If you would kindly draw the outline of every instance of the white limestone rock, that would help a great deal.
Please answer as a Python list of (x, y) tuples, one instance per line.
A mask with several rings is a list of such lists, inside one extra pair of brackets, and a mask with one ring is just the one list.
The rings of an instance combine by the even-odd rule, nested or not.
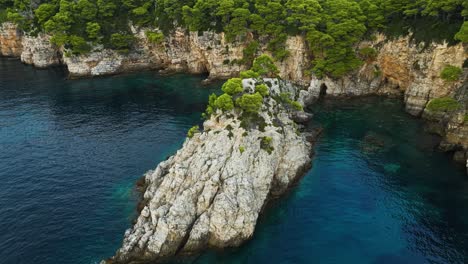
[[(155, 171), (146, 174), (147, 187), (144, 197), (146, 204), (133, 227), (126, 232), (123, 245), (111, 262), (116, 263), (129, 263), (147, 260), (159, 260), (179, 254), (196, 253), (208, 247), (221, 248), (238, 246), (253, 236), (258, 218), (268, 200), (273, 195), (280, 195), (310, 167), (312, 146), (306, 139), (306, 135), (297, 132), (296, 125), (290, 118), (290, 114), (282, 105), (277, 103), (272, 97), (267, 97), (261, 114), (267, 125), (263, 131), (257, 128), (246, 130), (241, 127), (240, 117), (234, 112), (227, 114), (219, 113), (205, 122), (205, 132), (196, 134), (193, 138), (187, 139), (182, 148), (176, 154), (160, 164)], [(268, 79), (272, 83), (271, 92), (288, 92), (293, 88), (275, 79)], [(261, 143), (263, 137), (271, 137), (270, 153)], [(273, 125), (273, 119), (278, 119), (282, 126)], [(244, 81), (248, 90), (250, 81)], [(299, 90), (296, 89), (292, 96), (296, 96)]]

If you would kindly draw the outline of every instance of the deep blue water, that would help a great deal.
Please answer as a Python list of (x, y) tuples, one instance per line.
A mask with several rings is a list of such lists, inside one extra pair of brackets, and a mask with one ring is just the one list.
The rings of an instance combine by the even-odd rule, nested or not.
[(104, 258), (112, 255), (121, 243), (125, 229), (129, 227), (134, 217), (137, 194), (132, 190), (136, 180), (178, 149), (183, 142), (188, 129), (200, 121), (200, 111), (204, 110), (206, 99), (213, 89), (199, 86), (202, 77), (180, 76), (163, 77), (150, 73), (84, 80), (65, 80), (65, 73), (59, 69), (47, 70), (37, 70), (12, 60), (0, 59), (0, 263), (85, 263), (95, 263)]
[[(13, 60), (0, 59), (0, 263), (54, 263), (89, 264), (112, 255), (119, 246), (124, 232), (134, 218), (137, 196), (134, 190), (135, 181), (180, 147), (188, 128), (197, 123), (207, 97), (219, 84), (204, 88), (199, 84), (202, 77), (179, 75), (164, 77), (151, 73), (83, 80), (67, 80), (61, 69), (37, 70)], [(341, 102), (323, 102), (315, 108), (315, 124), (320, 123), (326, 129), (316, 148), (316, 155), (312, 169), (290, 193), (270, 206), (260, 220), (254, 239), (239, 248), (218, 252), (207, 252), (192, 262), (197, 263), (463, 263), (468, 261), (468, 181), (461, 168), (454, 164), (448, 156), (433, 150), (434, 138), (424, 133), (422, 121), (407, 116), (398, 100), (370, 98)]]

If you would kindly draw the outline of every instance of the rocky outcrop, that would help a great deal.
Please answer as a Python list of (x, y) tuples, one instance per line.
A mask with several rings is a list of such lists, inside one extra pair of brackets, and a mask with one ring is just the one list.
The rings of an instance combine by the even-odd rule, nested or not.
[[(237, 111), (223, 114), (219, 111), (204, 123), (204, 132), (195, 134), (192, 138), (188, 138), (181, 149), (173, 156), (145, 175), (147, 187), (144, 196), (144, 206), (134, 226), (126, 232), (123, 245), (109, 263), (139, 263), (145, 261), (155, 261), (176, 255), (196, 253), (209, 247), (216, 248), (235, 247), (252, 237), (259, 216), (266, 203), (274, 196), (282, 194), (310, 167), (312, 144), (306, 140), (306, 135), (298, 132), (297, 126), (290, 118), (291, 113), (280, 103), (271, 97), (266, 97), (260, 116), (264, 119), (265, 125), (245, 128)], [(274, 80), (268, 80), (273, 84), (271, 90), (272, 95), (287, 91), (298, 91), (293, 86)], [(247, 89), (255, 84), (253, 80), (245, 80), (243, 86)]]
[(428, 45), (414, 43), (409, 36), (393, 40), (388, 40), (382, 35), (378, 35), (375, 41), (362, 43), (360, 47), (374, 47), (379, 54), (375, 59), (368, 61), (355, 73), (338, 80), (327, 78), (320, 80), (313, 78), (309, 87), (309, 94), (317, 96), (326, 89), (326, 95), (339, 96), (356, 96), (373, 94), (380, 95), (403, 95), (407, 112), (420, 117), (430, 99), (447, 96), (453, 96), (463, 83), (463, 78), (458, 82), (446, 82), (440, 78), (441, 71), (447, 65), (451, 65), (461, 67), (468, 58), (468, 53), (462, 44), (450, 46), (446, 43), (442, 44), (432, 43)]
[[(163, 69), (167, 72), (186, 72), (196, 74), (209, 73), (208, 80), (219, 79), (225, 79), (239, 75), (241, 71), (246, 69), (246, 66), (240, 63), (244, 55), (244, 50), (253, 39), (253, 36), (248, 36), (244, 39), (233, 42), (227, 41), (224, 33), (206, 32), (199, 33), (187, 31), (181, 28), (177, 29), (160, 44), (154, 44), (149, 41), (145, 34), (146, 29), (131, 28), (137, 38), (134, 49), (128, 54), (122, 55), (110, 50), (100, 49), (86, 55), (63, 58), (71, 76), (89, 76), (113, 74), (133, 69)], [(305, 41), (300, 37), (289, 37), (285, 45), (291, 55), (285, 60), (279, 64), (280, 75), (284, 78), (306, 86), (309, 80), (304, 74), (309, 64), (307, 56)], [(260, 47), (261, 52), (268, 53), (264, 47)]]
[(21, 40), (22, 38), (22, 34), (13, 23), (5, 23), (0, 26), (0, 55), (3, 56), (20, 57), (22, 52), (22, 44)]
[(441, 135), (443, 138), (440, 147), (441, 150), (449, 152), (454, 152), (454, 160), (462, 163), (466, 163), (468, 168), (468, 80), (465, 80), (464, 84), (457, 89), (454, 97), (459, 103), (458, 109), (448, 111), (446, 110), (435, 110), (429, 107), (425, 108), (423, 115), (423, 117), (426, 121), (426, 130), (433, 133)]
[[(392, 95), (403, 96), (407, 113), (420, 117), (424, 113), (424, 118), (428, 120), (429, 131), (441, 135), (442, 139), (440, 149), (446, 151), (455, 151), (468, 152), (468, 125), (464, 118), (468, 108), (468, 85), (467, 81), (468, 72), (467, 68), (458, 82), (446, 82), (439, 76), (443, 69), (447, 65), (462, 67), (468, 58), (468, 52), (462, 44), (451, 46), (445, 43), (441, 44), (432, 43), (427, 46), (423, 43), (419, 44), (412, 42), (409, 36), (393, 40), (387, 40), (383, 35), (379, 35), (375, 41), (362, 43), (360, 47), (374, 47), (378, 52), (378, 56), (374, 59), (365, 63), (356, 73), (337, 80), (326, 78), (322, 79), (312, 78), (307, 91), (301, 91), (299, 102), (309, 103), (324, 95), (333, 96), (359, 96), (372, 94), (377, 95)], [(455, 98), (461, 103), (461, 108), (458, 112), (442, 113), (431, 113), (425, 109), (430, 99), (445, 97)]]
[(150, 57), (143, 53), (136, 50), (126, 54), (121, 54), (112, 50), (96, 50), (86, 55), (65, 57), (63, 59), (64, 64), (66, 64), (71, 78), (81, 77), (98, 76), (138, 71), (139, 70), (147, 70), (156, 68), (156, 65)]
[(50, 36), (41, 33), (37, 36), (23, 36), (22, 41), (23, 50), (21, 54), (21, 61), (39, 68), (43, 68), (61, 64), (61, 54), (58, 48), (54, 47), (50, 42)]
[(3, 23), (0, 27), (0, 55), (17, 57), (21, 58), (21, 61), (39, 68), (43, 68), (60, 64), (62, 56), (58, 48), (54, 47), (50, 42), (50, 36), (41, 33), (36, 36), (31, 36), (25, 35), (19, 30), (15, 24), (9, 23)]

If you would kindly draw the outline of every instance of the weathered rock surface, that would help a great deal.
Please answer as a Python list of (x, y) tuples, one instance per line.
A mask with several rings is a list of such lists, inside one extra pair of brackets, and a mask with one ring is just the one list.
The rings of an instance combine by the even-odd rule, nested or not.
[[(193, 138), (187, 139), (182, 148), (176, 154), (160, 164), (155, 170), (147, 173), (145, 177), (147, 186), (144, 196), (145, 205), (134, 226), (126, 232), (122, 248), (109, 263), (138, 263), (142, 261), (156, 261), (179, 254), (195, 253), (208, 247), (221, 248), (237, 246), (252, 237), (259, 215), (271, 196), (282, 194), (310, 167), (312, 144), (306, 140), (306, 135), (297, 133), (296, 124), (290, 119), (290, 115), (281, 104), (268, 97), (261, 114), (267, 124), (264, 130), (258, 128), (244, 129), (236, 113), (224, 114), (219, 112), (204, 123), (205, 132), (195, 134)], [(274, 84), (270, 93), (295, 90), (291, 85), (279, 84), (278, 80), (270, 80)], [(269, 146), (262, 145), (262, 137), (271, 137), (272, 141)], [(244, 82), (245, 87), (252, 85), (252, 81)]]
[(317, 97), (325, 87), (327, 95), (336, 96), (356, 96), (373, 94), (378, 95), (404, 95), (406, 110), (413, 115), (420, 116), (430, 99), (447, 96), (453, 96), (462, 84), (464, 79), (457, 82), (446, 82), (440, 78), (441, 71), (447, 65), (451, 65), (461, 67), (468, 58), (468, 51), (460, 44), (449, 47), (447, 43), (442, 44), (432, 43), (427, 45), (414, 43), (409, 36), (399, 38), (395, 40), (388, 40), (382, 35), (378, 35), (375, 41), (361, 44), (361, 47), (374, 47), (379, 53), (375, 60), (366, 62), (356, 73), (337, 80), (326, 78), (322, 80), (312, 79), (309, 86), (309, 93)]
[(8, 22), (0, 25), (0, 55), (5, 56), (11, 56), (21, 58), (22, 62), (41, 68), (43, 68), (60, 64), (62, 55), (59, 50), (50, 43), (50, 36), (41, 33), (36, 36), (30, 36), (26, 35), (19, 30), (15, 24), (9, 23)]
[(23, 49), (21, 55), (21, 61), (39, 68), (43, 68), (51, 66), (58, 65), (61, 63), (61, 54), (58, 48), (54, 47), (50, 42), (50, 36), (41, 33), (37, 36), (23, 36), (22, 41), (22, 45)]
[(22, 34), (13, 23), (5, 23), (0, 26), (0, 55), (5, 56), (20, 57), (22, 52), (22, 44), (21, 40), (22, 38)]

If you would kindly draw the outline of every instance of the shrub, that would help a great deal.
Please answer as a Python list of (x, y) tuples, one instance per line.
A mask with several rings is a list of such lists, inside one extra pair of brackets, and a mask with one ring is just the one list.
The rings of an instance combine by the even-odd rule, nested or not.
[(287, 107), (288, 108), (292, 108), (297, 111), (303, 111), (303, 107), (299, 102), (295, 101), (292, 100), (291, 97), (290, 93), (280, 93), (280, 95), (276, 97), (275, 96), (275, 100), (281, 103)]
[(146, 31), (146, 36), (149, 42), (156, 44), (161, 44), (164, 40), (164, 34), (160, 32), (158, 32)]
[(47, 3), (42, 3), (44, 4), (39, 5), (37, 9), (34, 12), (37, 19), (40, 24), (42, 25), (47, 21), (55, 14), (57, 10), (56, 5)]
[(11, 11), (7, 11), (7, 20), (13, 22), (21, 27), (23, 26), (26, 21), (26, 20), (22, 15), (17, 12)]
[(4, 9), (0, 9), (0, 24), (2, 24), (2, 23), (7, 21), (8, 19), (7, 10)]
[(86, 42), (84, 38), (77, 36), (73, 35), (69, 37), (69, 42), (72, 48), (72, 53), (77, 55), (84, 54), (88, 53), (91, 49), (90, 45)]
[(252, 62), (254, 59), (259, 47), (259, 43), (256, 41), (251, 41), (243, 51), (242, 65), (243, 64), (249, 66), (253, 63)]
[(245, 94), (241, 97), (236, 100), (236, 104), (243, 110), (248, 113), (258, 113), (261, 108), (263, 104), (263, 98), (260, 93), (256, 92), (258, 93), (252, 94)]
[(257, 78), (260, 76), (258, 73), (252, 70), (248, 70), (246, 71), (242, 71), (240, 74), (240, 76), (242, 79)]
[(303, 111), (303, 107), (299, 102), (295, 101), (291, 101), (291, 105), (293, 108), (294, 109), (298, 111)]
[(464, 123), (468, 123), (468, 114), (465, 114), (464, 119)]
[(459, 80), (460, 77), (463, 72), (464, 71), (460, 68), (455, 66), (448, 65), (446, 66), (445, 66), (441, 73), (440, 77), (444, 80), (447, 81), (455, 81)]
[(452, 98), (447, 97), (444, 97), (440, 98), (433, 99), (428, 103), (427, 108), (428, 110), (433, 112), (437, 112), (441, 111), (446, 112), (458, 110), (461, 106), (459, 102)]
[(266, 151), (270, 154), (274, 151), (274, 147), (272, 145), (272, 138), (270, 137), (263, 137), (262, 136), (260, 145), (261, 149), (262, 149)]
[(137, 16), (143, 16), (148, 14), (148, 9), (143, 6), (142, 7), (138, 7), (132, 10), (132, 13)]
[(215, 112), (216, 108), (215, 103), (217, 99), (217, 95), (213, 93), (209, 97), (207, 109), (205, 111), (202, 115), (203, 118), (207, 119)]
[(464, 43), (468, 43), (468, 21), (465, 21), (462, 26), (459, 32), (455, 35), (455, 39), (460, 41)]
[(121, 34), (119, 33), (114, 33), (116, 34), (112, 34), (110, 40), (111, 46), (115, 49), (121, 52), (128, 52), (130, 48), (130, 47), (133, 43), (134, 39), (134, 37), (130, 35)]
[(245, 151), (245, 147), (244, 146), (240, 146), (239, 149), (239, 150), (241, 154)]
[(279, 70), (278, 69), (274, 63), (272, 58), (266, 55), (261, 55), (261, 56), (255, 59), (251, 70), (258, 73), (261, 76), (265, 76), (272, 77), (276, 76), (279, 72)]
[(86, 31), (90, 39), (96, 39), (100, 37), (101, 25), (100, 27), (99, 23), (93, 22), (88, 22), (86, 25)]
[(280, 48), (282, 49), (278, 49), (273, 52), (274, 56), (275, 59), (279, 61), (283, 61), (284, 60), (290, 56), (290, 51), (289, 51), (284, 48)]
[(222, 87), (222, 91), (232, 96), (240, 93), (243, 92), (242, 79), (238, 78), (232, 78), (225, 82)]
[(200, 133), (199, 128), (199, 126), (197, 125), (189, 129), (188, 134), (187, 132), (187, 137), (189, 138), (193, 138), (193, 137), (196, 133)]
[(255, 91), (259, 93), (264, 97), (269, 95), (269, 91), (268, 87), (264, 84), (260, 84), (255, 87)]
[(50, 42), (54, 45), (58, 47), (65, 45), (68, 41), (68, 36), (64, 34), (58, 33), (59, 34), (55, 34), (51, 37)]
[(229, 111), (233, 109), (234, 108), (234, 104), (231, 96), (230, 95), (225, 93), (226, 94), (224, 94), (217, 98), (214, 104), (217, 109), (220, 109), (224, 111)]
[(375, 60), (378, 54), (376, 49), (375, 49), (371, 47), (365, 47), (359, 50), (359, 54), (362, 59), (370, 61)]

